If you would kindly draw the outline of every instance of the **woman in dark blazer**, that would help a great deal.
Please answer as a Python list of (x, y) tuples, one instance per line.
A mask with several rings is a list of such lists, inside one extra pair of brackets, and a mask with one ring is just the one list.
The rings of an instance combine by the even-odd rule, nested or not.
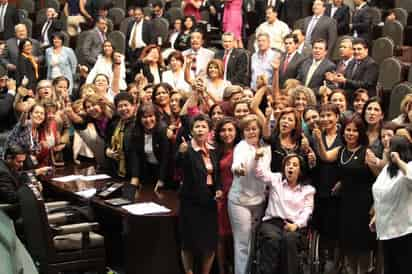
[(160, 83), (162, 80), (162, 74), (164, 65), (160, 49), (157, 45), (152, 44), (145, 47), (142, 52), (138, 61), (134, 65), (132, 69), (132, 74), (134, 78), (138, 74), (142, 73), (144, 77), (148, 80), (149, 83), (156, 84)]
[(32, 55), (32, 50), (33, 46), (31, 41), (28, 39), (22, 39), (19, 44), (19, 53), (17, 66), (16, 73), (16, 81), (18, 86), (22, 85), (23, 79), (26, 77), (28, 81), (27, 83), (24, 83), (28, 89), (34, 90), (37, 84), (37, 81), (39, 77), (39, 65), (37, 61), (35, 56)]
[(137, 155), (139, 180), (144, 184), (151, 184), (155, 185), (155, 191), (157, 191), (159, 187), (163, 187), (168, 180), (167, 176), (168, 172), (168, 163), (170, 147), (170, 144), (166, 134), (167, 127), (160, 120), (158, 111), (154, 105), (150, 103), (140, 106), (137, 112), (134, 143), (136, 147), (136, 151)]
[(199, 261), (201, 269), (200, 273), (209, 273), (212, 266), (218, 238), (217, 209), (216, 199), (222, 198), (222, 193), (220, 181), (218, 178), (219, 169), (218, 160), (207, 141), (211, 123), (207, 115), (199, 114), (193, 118), (191, 126), (192, 139), (183, 141), (179, 148), (176, 161), (183, 171), (183, 182), (180, 193), (180, 207), (179, 218), (180, 234), (182, 250), (182, 257), (185, 273), (193, 273), (193, 268), (194, 256), (200, 256)]

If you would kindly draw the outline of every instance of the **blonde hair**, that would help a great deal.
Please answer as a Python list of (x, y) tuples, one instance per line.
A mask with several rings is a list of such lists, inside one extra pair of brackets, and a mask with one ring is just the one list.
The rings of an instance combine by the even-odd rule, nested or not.
[(293, 107), (295, 104), (296, 98), (297, 100), (298, 95), (303, 94), (305, 95), (307, 101), (307, 105), (317, 105), (316, 97), (314, 93), (310, 88), (303, 86), (300, 85), (296, 87), (289, 90), (289, 92), (290, 102)]
[(407, 105), (412, 102), (412, 94), (407, 94), (402, 100), (400, 104), (400, 112), (403, 114), (405, 114), (407, 110), (406, 109)]
[(260, 130), (260, 134), (262, 134), (262, 131), (263, 127), (257, 115), (253, 114), (249, 114), (241, 119), (240, 124), (240, 128), (242, 132), (243, 132), (245, 128), (249, 126), (252, 122), (256, 122)]

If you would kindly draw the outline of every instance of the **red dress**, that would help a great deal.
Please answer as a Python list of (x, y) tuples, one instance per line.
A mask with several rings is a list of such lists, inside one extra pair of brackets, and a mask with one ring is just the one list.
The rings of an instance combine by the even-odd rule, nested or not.
[(233, 175), (231, 169), (232, 164), (233, 160), (233, 148), (225, 153), (219, 162), (220, 174), (221, 181), (222, 185), (223, 197), (219, 199), (217, 204), (218, 214), (218, 232), (219, 236), (227, 236), (232, 234), (232, 232), (229, 218), (227, 205), (228, 201), (228, 194), (232, 184), (233, 179)]
[(191, 2), (190, 0), (186, 0), (186, 3), (183, 12), (185, 17), (186, 16), (191, 16), (195, 17), (196, 21), (197, 21), (201, 20), (201, 16), (200, 9), (196, 8)]

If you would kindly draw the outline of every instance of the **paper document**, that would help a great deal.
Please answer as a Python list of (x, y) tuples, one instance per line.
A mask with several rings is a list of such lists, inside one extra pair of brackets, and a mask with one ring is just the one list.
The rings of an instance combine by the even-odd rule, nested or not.
[(129, 205), (123, 206), (122, 207), (130, 213), (136, 215), (156, 214), (163, 213), (167, 213), (171, 211), (171, 210), (165, 207), (160, 205), (153, 202), (147, 202), (145, 203), (137, 203)]
[(87, 189), (82, 191), (74, 192), (78, 195), (84, 198), (90, 198), (95, 195), (97, 191), (96, 188), (89, 188), (91, 189)]
[(97, 174), (95, 175), (91, 175), (87, 176), (81, 175), (71, 175), (60, 177), (53, 178), (52, 180), (60, 182), (67, 182), (79, 180), (84, 181), (91, 181), (107, 179), (112, 178), (108, 175), (104, 174)]

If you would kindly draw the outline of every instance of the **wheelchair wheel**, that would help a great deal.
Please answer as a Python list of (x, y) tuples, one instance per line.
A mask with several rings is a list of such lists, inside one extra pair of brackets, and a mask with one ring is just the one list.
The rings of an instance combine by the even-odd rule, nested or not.
[(321, 264), (319, 256), (320, 252), (319, 251), (320, 236), (318, 232), (314, 230), (312, 230), (309, 236), (309, 244), (308, 253), (309, 251), (308, 258), (308, 262), (310, 270), (309, 274), (320, 274), (321, 272)]

